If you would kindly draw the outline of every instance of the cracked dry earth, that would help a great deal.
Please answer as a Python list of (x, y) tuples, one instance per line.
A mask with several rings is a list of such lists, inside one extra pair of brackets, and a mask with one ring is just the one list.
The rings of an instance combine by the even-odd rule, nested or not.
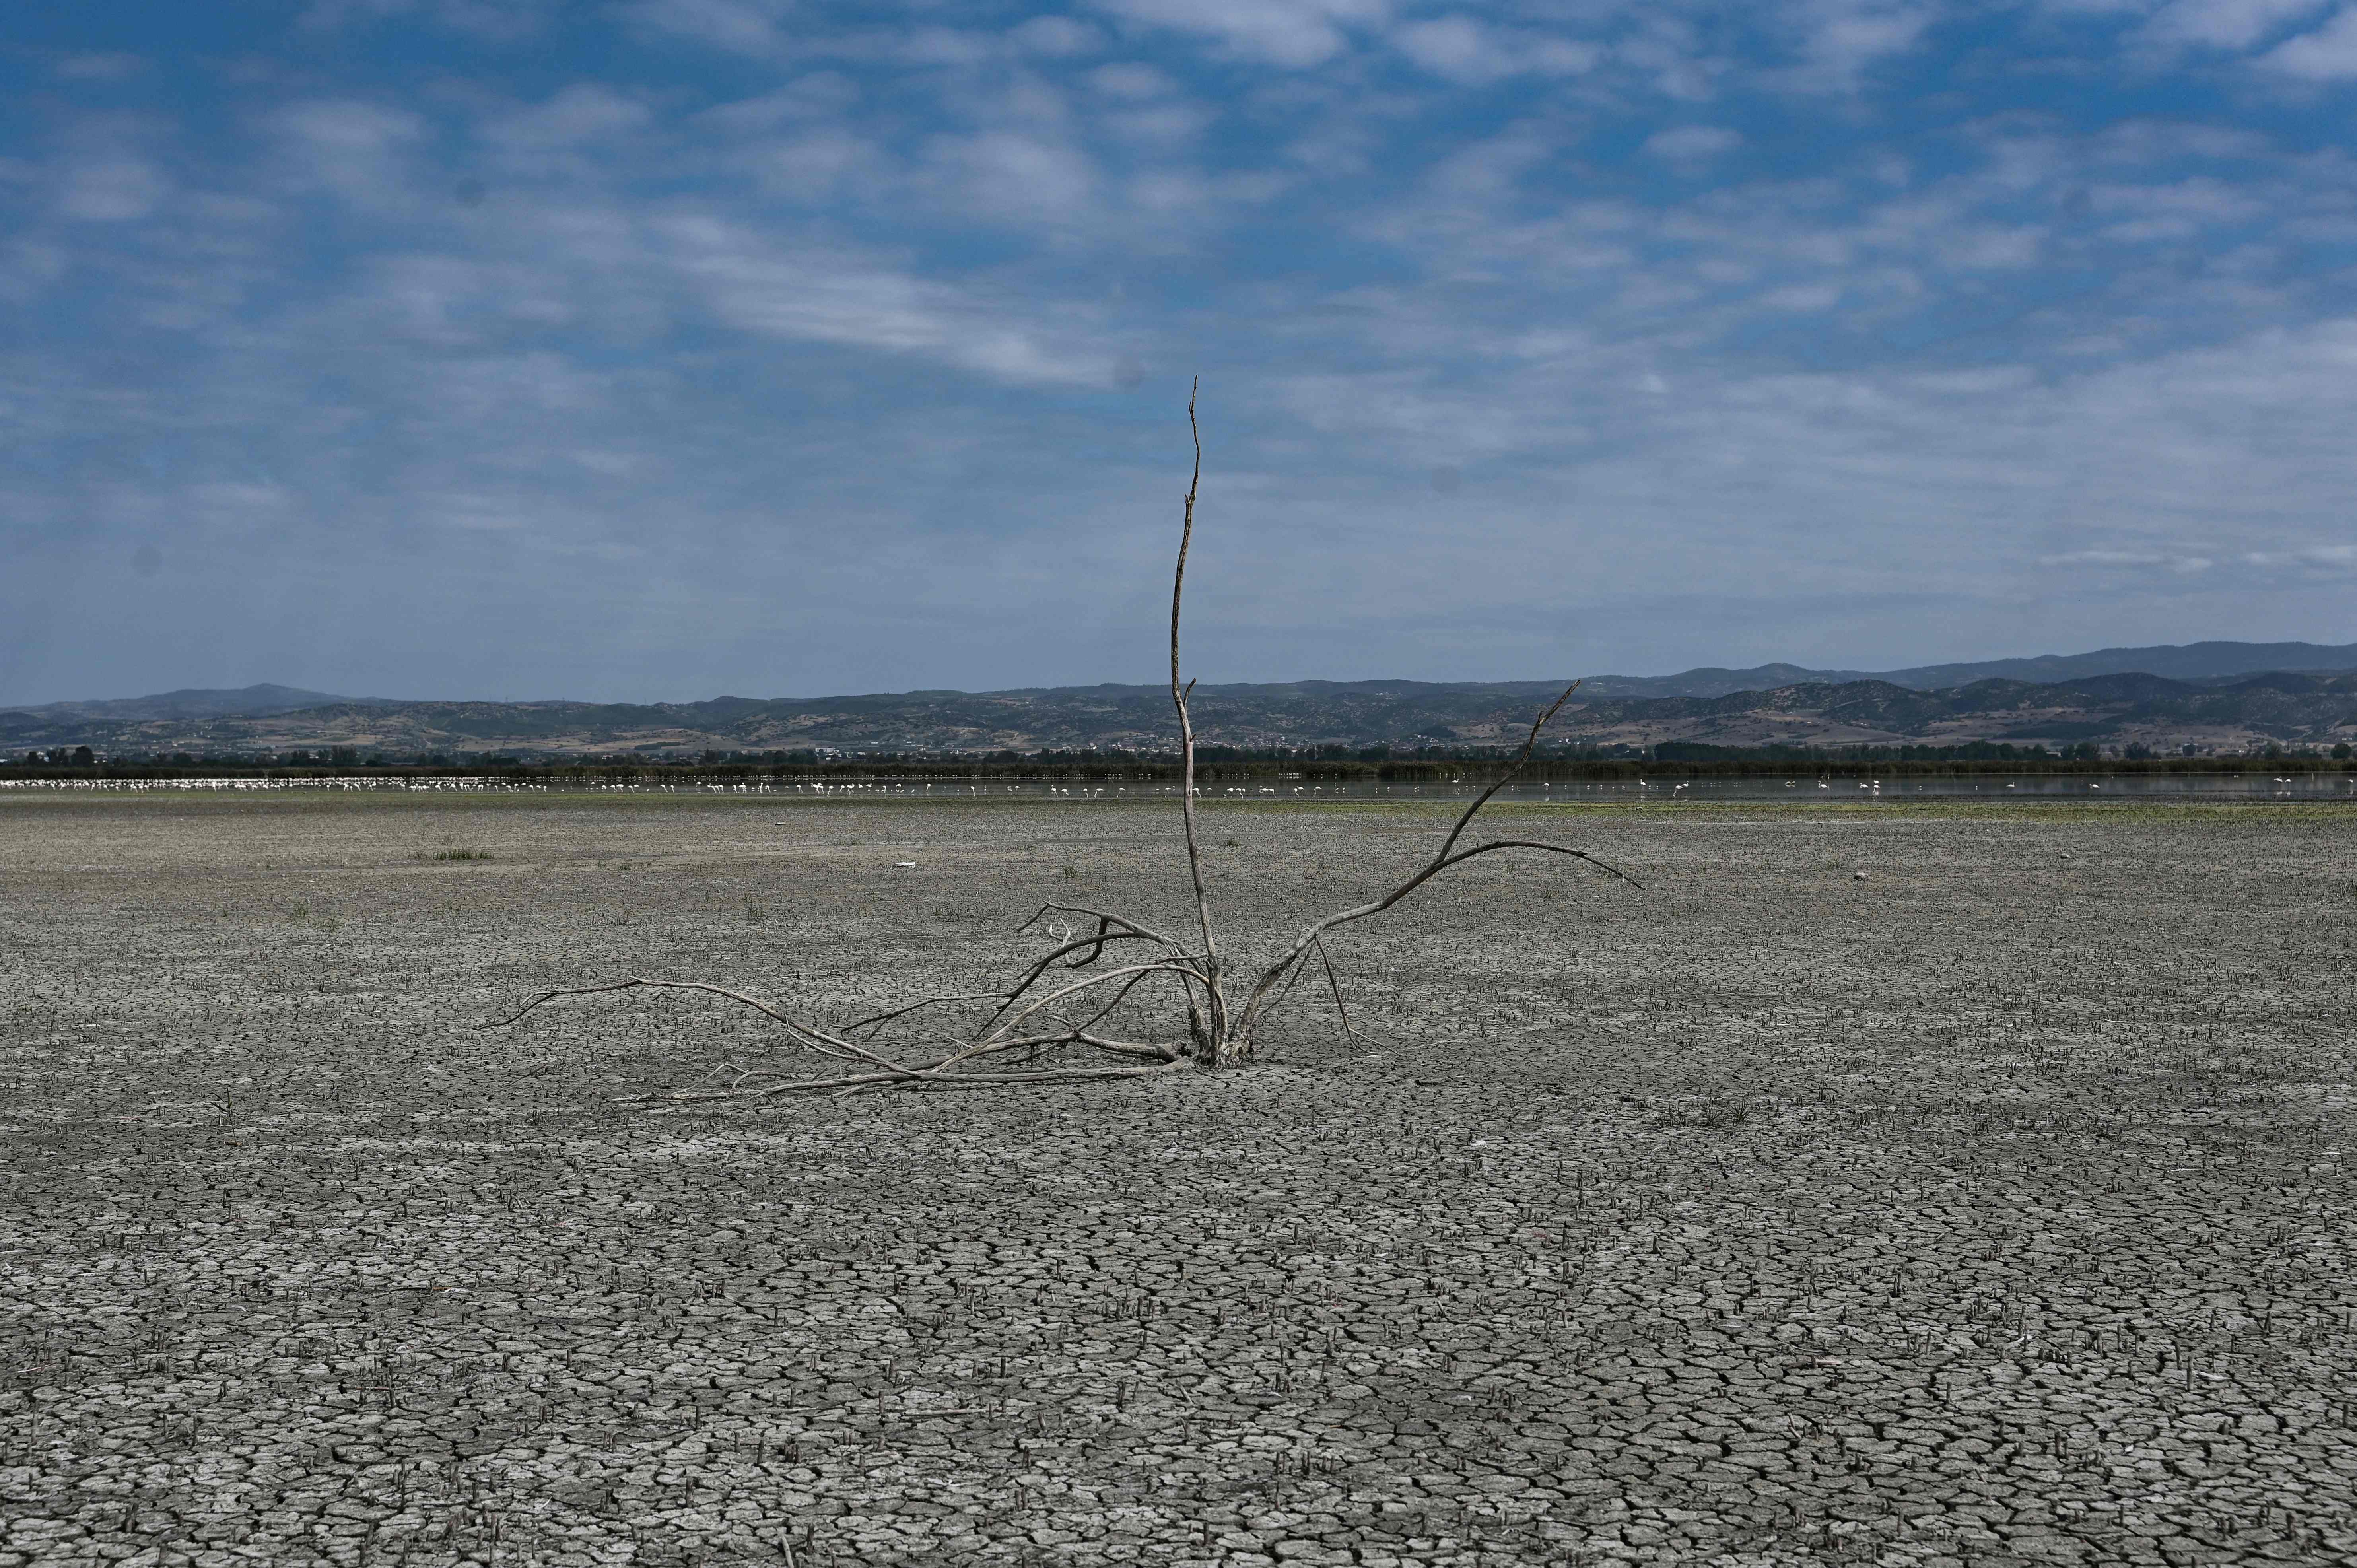
[[(1338, 1038), (1330, 1004), (1305, 986), (1272, 1066), (1122, 1085), (627, 1112), (610, 1099), (772, 1059), (775, 1037), (711, 1002), (643, 993), (564, 1003), (504, 1033), (475, 1026), (538, 988), (635, 972), (722, 979), (833, 1013), (985, 978), (1036, 946), (1006, 932), (1045, 897), (1085, 898), (1178, 918), (1174, 816), (1132, 806), (403, 798), (359, 800), (13, 800), (0, 805), (0, 1122), (8, 1185), (0, 1213), (0, 1564), (966, 1563), (2324, 1563), (2357, 1556), (2357, 1293), (2348, 1270), (2356, 814), (2292, 808), (1508, 811), (1500, 824), (1594, 848), (1646, 880), (1641, 895), (1570, 866), (1480, 863), (1336, 945), (1368, 1041)], [(1417, 809), (1211, 808), (1211, 873), (1237, 948), (1385, 880), (1442, 825)]]

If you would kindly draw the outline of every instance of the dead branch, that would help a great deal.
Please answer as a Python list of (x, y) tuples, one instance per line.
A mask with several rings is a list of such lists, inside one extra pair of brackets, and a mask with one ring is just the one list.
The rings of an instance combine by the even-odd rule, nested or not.
[(963, 1002), (1006, 999), (1011, 993), (1006, 992), (984, 992), (949, 994), (927, 997), (905, 1006), (870, 1016), (843, 1026), (843, 1032), (848, 1034), (863, 1029), (872, 1029), (930, 1007), (947, 1005)]
[(1018, 1073), (937, 1075), (879, 1072), (837, 1079), (790, 1080), (755, 1088), (700, 1091), (682, 1090), (624, 1099), (620, 1103), (644, 1106), (765, 1099), (783, 1095), (889, 1086), (946, 1090), (1071, 1083), (1154, 1076), (1189, 1064), (1182, 1062), (1165, 1062), (1139, 1068), (1057, 1069)]
[(1181, 812), (1186, 852), (1202, 946), (1206, 993), (1199, 1011), (1190, 995), (1191, 1031), (1200, 1045), (1207, 1046), (1215, 1065), (1225, 1065), (1228, 1036), (1226, 1004), (1220, 981), (1220, 961), (1200, 846), (1195, 807), (1195, 736), (1189, 703), (1193, 681), (1181, 683), (1180, 633), (1185, 571), (1191, 542), (1201, 463), (1201, 444), (1196, 410), (1200, 379), (1190, 382), (1188, 414), (1195, 457), (1183, 509), (1182, 535), (1175, 565), (1170, 625), (1170, 686), (1181, 736)]
[(760, 1001), (733, 990), (704, 983), (667, 981), (634, 977), (600, 985), (554, 989), (541, 993), (511, 1015), (482, 1026), (487, 1027), (508, 1027), (546, 1003), (563, 997), (605, 993), (641, 988), (701, 992), (716, 995), (752, 1008), (806, 1039), (812, 1047), (825, 1055), (861, 1055), (858, 1047), (779, 1012)]
[(1337, 1009), (1345, 1041), (1361, 1038), (1351, 1023), (1334, 965), (1321, 937), (1314, 943), (1329, 983), (1329, 989)]
[(1327, 916), (1304, 927), (1290, 948), (1258, 978), (1247, 1000), (1240, 1027), (1248, 1055), (1254, 1030), (1273, 1009), (1272, 993), (1281, 1001), (1279, 987), (1315, 947), (1322, 951), (1325, 934), (1345, 925), (1389, 910), (1442, 872), (1480, 855), (1507, 849), (1524, 849), (1565, 855), (1588, 864), (1633, 886), (1642, 887), (1634, 878), (1585, 852), (1566, 846), (1524, 840), (1496, 840), (1465, 851), (1452, 853), (1467, 827), (1488, 802), (1527, 766), (1544, 726), (1562, 710), (1581, 682), (1575, 681), (1534, 719), (1512, 763), (1466, 807), (1430, 861), (1381, 897)]
[[(1052, 945), (1000, 989), (932, 994), (835, 1026), (799, 1018), (737, 990), (701, 982), (642, 978), (545, 991), (490, 1027), (508, 1027), (555, 1000), (642, 989), (700, 993), (751, 1009), (781, 1027), (791, 1047), (843, 1065), (832, 1074), (813, 1074), (808, 1068), (721, 1067), (696, 1085), (625, 1101), (635, 1105), (691, 1104), (807, 1093), (856, 1094), (888, 1089), (931, 1090), (1060, 1085), (1141, 1078), (1190, 1066), (1230, 1067), (1254, 1059), (1260, 1032), (1291, 993), (1313, 953), (1323, 969), (1346, 1041), (1359, 1039), (1327, 939), (1340, 929), (1394, 908), (1443, 873), (1483, 854), (1523, 850), (1579, 860), (1634, 887), (1635, 878), (1581, 849), (1533, 840), (1500, 839), (1458, 848), (1475, 818), (1529, 763), (1541, 733), (1577, 690), (1577, 681), (1537, 714), (1512, 764), (1464, 809), (1431, 856), (1384, 894), (1310, 921), (1255, 979), (1240, 1011), (1231, 1005), (1199, 832), (1191, 680), (1181, 678), (1180, 634), (1185, 582), (1203, 459), (1195, 387), (1190, 387), (1187, 413), (1194, 454), (1172, 582), (1169, 686), (1181, 741), (1180, 818), (1200, 946), (1194, 947), (1117, 912), (1058, 903), (1044, 904), (1017, 932), (1045, 931)], [(1183, 1039), (1127, 1038), (1112, 1022), (1148, 1008), (1174, 985), (1187, 1022)], [(1115, 944), (1140, 944), (1127, 950), (1137, 961), (1099, 968)], [(1044, 983), (1057, 971), (1092, 971), (1083, 978)], [(940, 1020), (930, 1031), (913, 1035), (920, 1015)], [(1092, 1065), (1090, 1057), (1114, 1057), (1120, 1066)], [(1010, 1070), (998, 1063), (1017, 1055), (1027, 1064)], [(724, 1088), (705, 1087), (723, 1072), (732, 1075)]]

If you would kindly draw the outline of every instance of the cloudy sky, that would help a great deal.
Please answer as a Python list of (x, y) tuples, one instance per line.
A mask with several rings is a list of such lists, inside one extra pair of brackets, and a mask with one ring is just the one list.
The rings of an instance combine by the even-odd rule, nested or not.
[(1522, 678), (1784, 660), (1860, 668), (2206, 639), (2357, 639), (2357, 5), (2323, 0), (1076, 0), (1052, 7), (973, 0), (45, 0), (10, 11), (0, 55), (0, 703), (274, 681), (355, 694), (638, 700), (1153, 680), (1186, 463), (1188, 379), (1200, 374), (1206, 462), (1189, 664), (1206, 680)]

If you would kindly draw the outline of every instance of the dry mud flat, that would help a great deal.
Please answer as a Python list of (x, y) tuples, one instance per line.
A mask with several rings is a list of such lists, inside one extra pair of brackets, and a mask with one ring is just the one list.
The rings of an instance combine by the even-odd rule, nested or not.
[[(768, 1059), (771, 1037), (708, 1004), (644, 995), (575, 1002), (499, 1034), (474, 1026), (537, 987), (630, 972), (734, 980), (781, 999), (856, 1003), (980, 979), (1029, 947), (1004, 933), (1043, 897), (1079, 897), (1175, 916), (1167, 809), (616, 800), (0, 802), (0, 1563), (2344, 1563), (2357, 1553), (2357, 1292), (2350, 1273), (2351, 918), (2357, 914), (2357, 814), (2300, 809), (1690, 809), (1500, 815), (1610, 855), (1649, 883), (1638, 895), (1571, 866), (1485, 863), (1337, 946), (1373, 1045), (1338, 1039), (1329, 1008), (1305, 1003), (1277, 1066), (1123, 1086), (625, 1113), (609, 1098)], [(1241, 940), (1380, 884), (1437, 826), (1414, 809), (1212, 811), (1215, 886)]]

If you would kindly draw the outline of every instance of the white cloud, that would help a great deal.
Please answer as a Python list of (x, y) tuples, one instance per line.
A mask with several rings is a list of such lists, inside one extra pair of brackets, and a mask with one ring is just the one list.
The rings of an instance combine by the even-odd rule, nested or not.
[(1737, 70), (1737, 62), (1719, 48), (1690, 19), (1666, 8), (1650, 8), (1629, 13), (1630, 28), (1614, 41), (1611, 52), (1615, 65), (1650, 81), (1653, 90), (1673, 100), (1688, 102), (1706, 102), (1716, 91), (1719, 81)]
[(2357, 79), (2357, 8), (2343, 8), (2320, 28), (2287, 40), (2258, 59), (2259, 67), (2284, 75), (2318, 83)]
[(412, 178), (411, 155), (425, 137), (426, 124), (414, 113), (359, 101), (337, 100), (301, 102), (277, 113), (271, 121), (302, 176), (333, 189), (357, 205), (382, 207), (406, 203)]
[(124, 221), (145, 217), (156, 209), (169, 187), (164, 177), (149, 162), (133, 156), (119, 156), (76, 166), (68, 172), (58, 200), (59, 210), (67, 218), (87, 221)]
[(1118, 63), (1101, 67), (1089, 73), (1087, 81), (1100, 93), (1116, 100), (1137, 102), (1165, 98), (1176, 94), (1177, 85), (1166, 73), (1151, 66), (1135, 63)]
[(973, 215), (991, 222), (1062, 223), (1076, 220), (1089, 209), (1099, 180), (1092, 160), (1072, 145), (1011, 131), (997, 131), (974, 135), (937, 137), (927, 146), (928, 158), (942, 193)]
[(1460, 14), (1400, 27), (1391, 37), (1394, 46), (1426, 70), (1462, 85), (1481, 86), (1523, 73), (1557, 76), (1579, 74), (1594, 67), (1602, 52), (1598, 46), (1494, 27)]
[(540, 328), (568, 323), (582, 314), (574, 285), (562, 271), (527, 262), (503, 262), (468, 256), (421, 253), (381, 258), (370, 270), (367, 292), (352, 299), (350, 307), (367, 313), (376, 332), (441, 348), (469, 348), (491, 342), (519, 326)]
[(28, 303), (66, 274), (69, 254), (61, 246), (20, 239), (0, 250), (0, 298), (20, 306)]
[(2316, 545), (2285, 551), (2264, 551), (2248, 553), (2243, 559), (2254, 566), (2273, 569), (2287, 568), (2322, 574), (2340, 574), (2357, 570), (2357, 543)]
[(871, 199), (905, 181), (902, 173), (888, 152), (869, 139), (847, 131), (822, 127), (802, 134), (778, 139), (747, 148), (742, 157), (764, 189), (806, 202), (817, 202), (845, 192)]
[(929, 280), (845, 252), (780, 246), (716, 219), (685, 219), (667, 224), (680, 272), (701, 288), (714, 312), (731, 326), (770, 336), (919, 356), (1021, 385), (1102, 384), (1110, 374), (1112, 353), (1088, 350), (1028, 319), (1011, 300), (993, 301), (973, 291)]
[(1104, 39), (1099, 29), (1064, 16), (1044, 16), (1032, 18), (1011, 30), (1008, 38), (1025, 52), (1060, 59), (1092, 52), (1103, 47)]
[(2147, 43), (2168, 46), (2200, 46), (2233, 50), (2246, 49), (2281, 28), (2319, 10), (2328, 0), (2174, 0), (2153, 17), (2142, 33)]
[(196, 521), (215, 535), (250, 535), (274, 527), (300, 503), (301, 498), (285, 484), (265, 480), (199, 483), (188, 489), (186, 499)]
[(1649, 137), (1642, 147), (1646, 153), (1674, 164), (1696, 165), (1719, 156), (1742, 145), (1743, 135), (1725, 127), (1691, 125), (1665, 129)]
[(129, 80), (145, 70), (146, 61), (133, 54), (96, 52), (71, 55), (59, 60), (52, 69), (57, 76), (65, 81), (118, 82)]
[(2048, 566), (2086, 566), (2109, 569), (2135, 569), (2159, 570), (2190, 576), (2209, 571), (2216, 564), (2211, 557), (2146, 550), (2093, 548), (2051, 554), (2040, 558), (2039, 564)]
[(484, 125), (485, 136), (516, 152), (550, 151), (617, 136), (645, 127), (651, 118), (643, 105), (597, 83), (576, 83), (565, 87), (544, 103), (500, 115)]
[(845, 53), (919, 68), (947, 68), (953, 70), (972, 70), (996, 64), (1006, 57), (1009, 42), (1021, 43), (1014, 38), (969, 29), (928, 26), (899, 32), (881, 33), (843, 42)]
[(764, 58), (780, 52), (784, 45), (782, 21), (791, 5), (784, 0), (635, 0), (626, 13), (643, 26), (739, 54)]
[(1482, 140), (1465, 144), (1431, 167), (1424, 185), (1433, 197), (1478, 226), (1500, 208), (1513, 205), (1523, 180), (1562, 149), (1557, 134), (1538, 124), (1522, 124)]
[(861, 89), (850, 77), (834, 70), (818, 70), (800, 77), (781, 88), (754, 98), (737, 101), (704, 112), (696, 120), (733, 134), (749, 134), (769, 131), (790, 123), (843, 115), (860, 100)]
[(2266, 197), (2213, 177), (2199, 176), (2180, 180), (2134, 185), (2108, 184), (2093, 187), (2089, 195), (2093, 209), (2104, 218), (2104, 236), (2126, 242), (2194, 239), (2211, 229), (2244, 223), (2264, 217), (2268, 209)]
[(304, 27), (324, 30), (419, 17), (453, 30), (494, 41), (510, 42), (539, 33), (548, 22), (558, 0), (316, 0), (301, 18)]
[[(1211, 107), (1190, 102), (1168, 102), (1126, 110), (1106, 115), (1104, 123), (1109, 129), (1134, 143), (1151, 147), (1166, 148), (1197, 138), (1215, 122), (1216, 114)], [(1194, 170), (1163, 170), (1142, 176), (1143, 179), (1208, 184)], [(1245, 179), (1266, 177), (1244, 176)]]
[(1170, 28), (1214, 38), (1234, 54), (1287, 68), (1305, 69), (1324, 63), (1350, 48), (1351, 30), (1379, 27), (1389, 16), (1388, 0), (1095, 0), (1101, 9), (1140, 27)]
[(1804, 32), (1803, 55), (1809, 64), (1802, 78), (1807, 85), (1839, 91), (1856, 90), (1861, 76), (1880, 60), (1913, 48), (1938, 16), (1932, 5), (1889, 0), (1813, 0), (1797, 8), (1796, 21)]

